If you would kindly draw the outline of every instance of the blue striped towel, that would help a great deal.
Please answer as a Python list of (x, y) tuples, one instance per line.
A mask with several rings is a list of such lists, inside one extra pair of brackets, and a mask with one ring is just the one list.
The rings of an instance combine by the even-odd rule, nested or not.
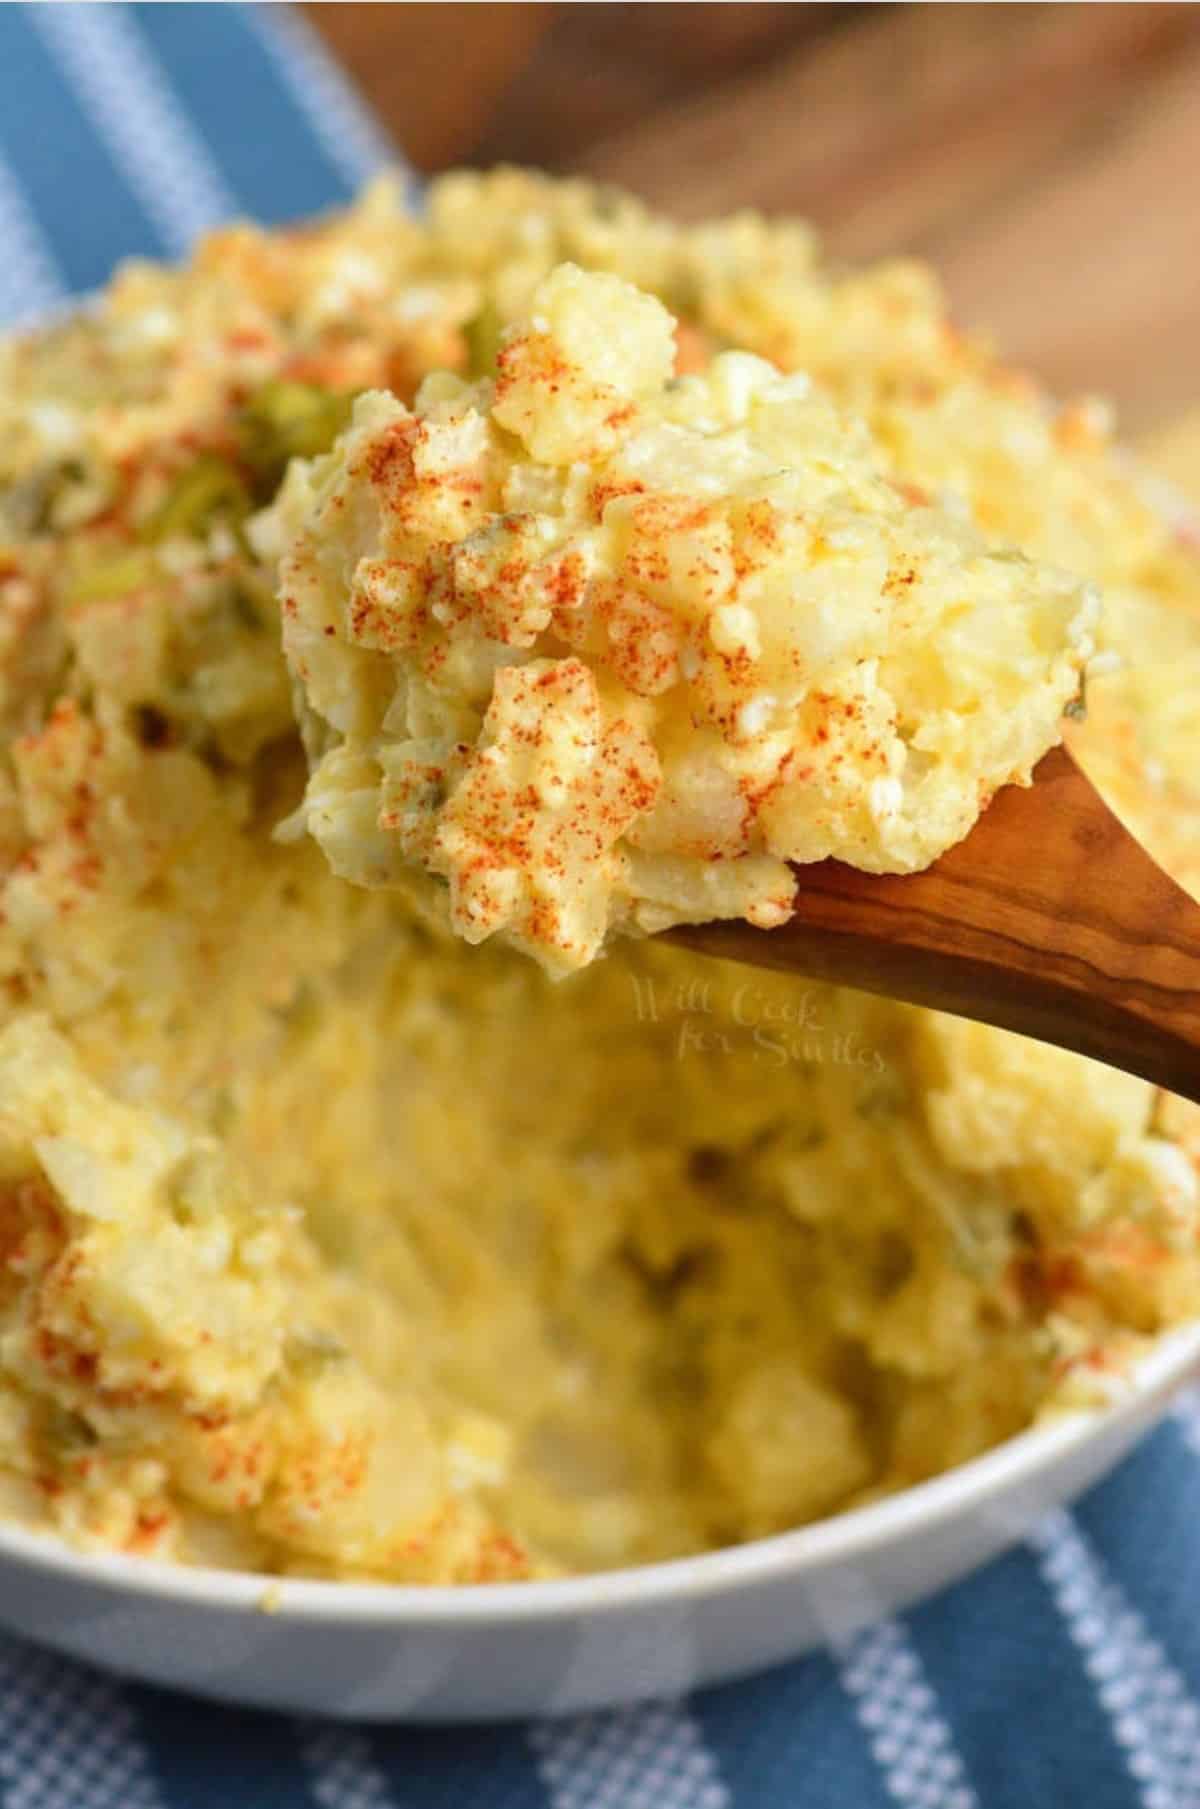
[[(197, 1704), (113, 1680), (0, 1636), (0, 1809), (776, 1809), (1061, 1809), (1200, 1809), (1200, 1413), (1187, 1403), (1073, 1514), (1053, 1515), (1027, 1544), (911, 1614), (861, 1633), (845, 1650), (682, 1701), (511, 1728), (438, 1731), (327, 1726)], [(341, 201), (390, 153), (384, 137), (297, 15), (236, 5), (67, 5), (0, 8), (0, 320), (32, 316), (100, 284), (121, 254), (180, 254), (198, 231), (238, 211), (278, 222)]]

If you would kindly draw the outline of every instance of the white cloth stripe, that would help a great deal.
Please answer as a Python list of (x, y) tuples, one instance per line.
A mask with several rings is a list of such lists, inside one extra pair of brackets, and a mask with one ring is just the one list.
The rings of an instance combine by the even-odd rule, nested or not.
[(1177, 1423), (1189, 1447), (1200, 1456), (1200, 1390), (1190, 1385), (1173, 1403), (1170, 1410), (1171, 1416)]
[(191, 125), (160, 66), (121, 6), (80, 4), (68, 2), (30, 7), (29, 14), (126, 180), (173, 256), (185, 253), (199, 233), (236, 213), (236, 198), (224, 182), (203, 139)]
[(1059, 1510), (1040, 1523), (1028, 1539), (1072, 1641), (1077, 1646), (1145, 1809), (1197, 1809), (1200, 1804), (1200, 1704), (1191, 1696), (1188, 1685), (1071, 1515)]
[(0, 322), (9, 323), (26, 320), (49, 309), (65, 295), (66, 284), (50, 245), (20, 186), (5, 159), (0, 160)]
[(888, 1619), (859, 1633), (838, 1657), (839, 1676), (865, 1732), (889, 1793), (905, 1809), (978, 1809), (978, 1800), (922, 1662), (900, 1622)]
[(696, 1720), (685, 1708), (674, 1704), (651, 1703), (624, 1710), (535, 1723), (529, 1730), (529, 1740), (553, 1809), (730, 1809), (731, 1798)]
[(0, 1640), (0, 1801), (5, 1809), (165, 1809), (165, 1804), (150, 1767), (148, 1756), (138, 1737), (134, 1712), (116, 1685), (100, 1675), (3, 1636)]
[(373, 1756), (367, 1736), (353, 1728), (315, 1723), (301, 1727), (301, 1757), (309, 1773), (313, 1799), (324, 1809), (398, 1809), (397, 1802)]
[(325, 50), (317, 34), (291, 6), (272, 5), (266, 15), (258, 5), (250, 5), (244, 15), (278, 69), (313, 132), (341, 173), (355, 187), (379, 170), (402, 162), (393, 146), (338, 65)]

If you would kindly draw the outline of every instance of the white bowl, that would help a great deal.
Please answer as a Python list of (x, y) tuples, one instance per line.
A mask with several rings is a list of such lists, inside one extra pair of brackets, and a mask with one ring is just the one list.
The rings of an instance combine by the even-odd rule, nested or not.
[(783, 1535), (699, 1557), (578, 1579), (452, 1589), (268, 1579), (115, 1555), (80, 1555), (45, 1534), (0, 1525), (0, 1623), (63, 1652), (144, 1680), (246, 1705), (364, 1719), (420, 1721), (535, 1716), (673, 1695), (801, 1655), (938, 1590), (1018, 1540), (1045, 1511), (1068, 1502), (1116, 1463), (1160, 1414), (1172, 1392), (1200, 1369), (1200, 1323), (1163, 1338), (1141, 1364), (1122, 1399), (1103, 1411), (1063, 1415), (946, 1474), (873, 1505)]
[[(362, 1720), (422, 1722), (540, 1717), (678, 1695), (846, 1640), (862, 1627), (931, 1595), (1018, 1542), (1044, 1513), (1070, 1502), (1119, 1462), (1162, 1413), (1172, 1393), (1200, 1375), (1199, 1320), (1163, 1338), (1137, 1367), (1127, 1391), (1107, 1410), (1062, 1415), (937, 1478), (866, 1507), (784, 1534), (698, 1557), (570, 1580), (447, 1588), (275, 1579), (112, 1554), (81, 1554), (49, 1535), (0, 1522), (0, 1626), (69, 1655), (142, 1681), (244, 1706)], [(1128, 468), (1166, 518), (1195, 539), (1200, 531), (1195, 505), (1130, 460)]]

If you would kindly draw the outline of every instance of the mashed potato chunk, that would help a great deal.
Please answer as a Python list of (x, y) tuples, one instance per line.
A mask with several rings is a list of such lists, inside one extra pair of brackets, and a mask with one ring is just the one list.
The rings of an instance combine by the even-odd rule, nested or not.
[(528, 316), (503, 336), (494, 380), (431, 375), (411, 409), (384, 393), (365, 396), (333, 454), (293, 470), (276, 519), (258, 531), (281, 537), (284, 647), (311, 716), (316, 761), (302, 818), (342, 876), (370, 885), (393, 883), (408, 864), (446, 881), (452, 927), (471, 943), (500, 932), (556, 972), (586, 965), (614, 926), (644, 930), (728, 915), (775, 926), (790, 914), (796, 864), (834, 856), (875, 871), (924, 867), (968, 831), (999, 785), (1026, 781), (1078, 690), (1099, 604), (1086, 582), (984, 539), (966, 516), (906, 495), (867, 432), (809, 384), (741, 351), (718, 354), (704, 373), (675, 378), (675, 322), (659, 302), (615, 276), (560, 265), (534, 291)]

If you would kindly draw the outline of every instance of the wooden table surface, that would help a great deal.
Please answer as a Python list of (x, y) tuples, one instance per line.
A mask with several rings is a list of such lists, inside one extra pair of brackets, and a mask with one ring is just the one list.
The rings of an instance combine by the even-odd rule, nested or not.
[(903, 5), (315, 4), (309, 14), (421, 170), (513, 159), (617, 180), (686, 218), (748, 205), (812, 217), (835, 250), (856, 257), (903, 249), (929, 256), (943, 272), (960, 319), (992, 329), (1009, 354), (1040, 372), (1058, 392), (1099, 391), (1116, 397), (1129, 433), (1148, 431), (1200, 405), (1200, 6), (1187, 4)]

